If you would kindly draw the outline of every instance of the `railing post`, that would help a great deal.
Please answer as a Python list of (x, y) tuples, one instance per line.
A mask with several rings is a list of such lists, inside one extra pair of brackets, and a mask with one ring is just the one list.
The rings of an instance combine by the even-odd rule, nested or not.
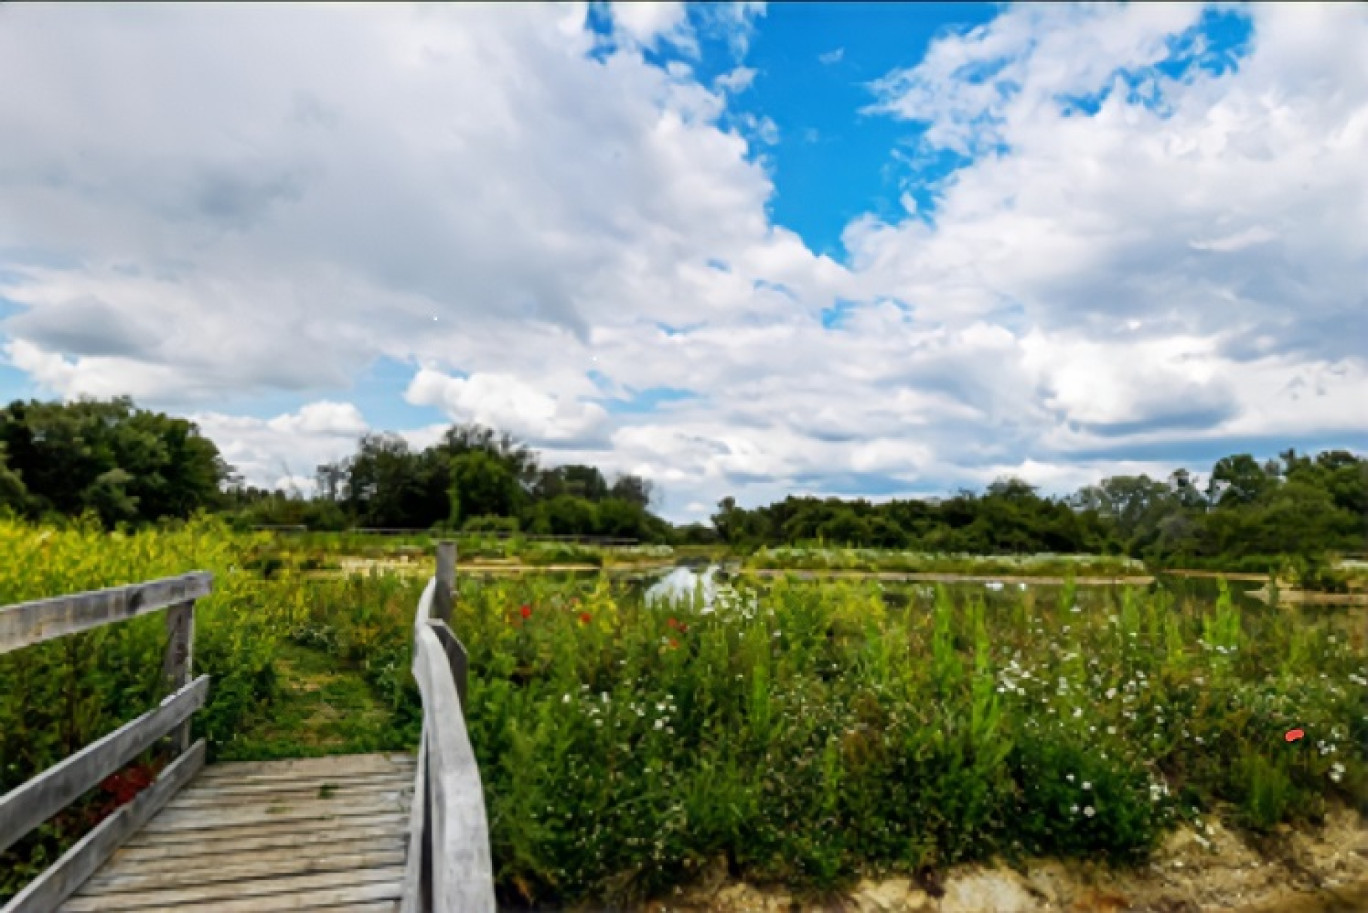
[(437, 545), (436, 588), (434, 593), (431, 618), (450, 623), (453, 608), (455, 581), (455, 568), (457, 556), (456, 541), (440, 541)]
[[(165, 621), (168, 638), (164, 654), (163, 671), (167, 687), (173, 694), (191, 682), (192, 674), (195, 600), (190, 600), (171, 607), (167, 610)], [(175, 754), (179, 755), (188, 751), (191, 741), (191, 723), (188, 719), (172, 732), (171, 736)]]

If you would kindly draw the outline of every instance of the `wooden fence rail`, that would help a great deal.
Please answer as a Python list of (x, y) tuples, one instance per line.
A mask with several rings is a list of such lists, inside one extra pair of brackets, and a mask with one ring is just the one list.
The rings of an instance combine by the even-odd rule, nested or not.
[(494, 913), (495, 903), (487, 820), (478, 768), (462, 714), (466, 690), (467, 652), (449, 625), (453, 602), (455, 543), (442, 541), (437, 547), (437, 571), (419, 599), (414, 625), (413, 672), (422, 698), (423, 721), (410, 825), (410, 842), (401, 909), (406, 913)]
[(209, 676), (191, 680), (194, 601), (211, 593), (212, 575), (200, 572), (150, 582), (23, 603), (0, 608), (0, 654), (165, 608), (168, 635), (162, 670), (171, 693), (155, 707), (0, 797), (0, 852), (8, 847), (169, 734), (176, 758), (148, 788), (103, 821), (3, 907), (0, 913), (47, 913), (63, 902), (202, 767), (206, 751), (203, 740), (190, 745), (190, 716), (206, 702)]

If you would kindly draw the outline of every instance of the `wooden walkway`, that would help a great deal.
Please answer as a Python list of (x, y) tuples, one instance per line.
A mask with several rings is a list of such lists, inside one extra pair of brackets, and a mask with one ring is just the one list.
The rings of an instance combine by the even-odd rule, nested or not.
[(167, 641), (161, 672), (171, 692), (154, 707), (0, 796), (0, 853), (142, 754), (169, 749), (170, 761), (152, 784), (107, 816), (0, 908), (0, 913), (179, 910), (221, 913), (297, 910), (398, 911), (402, 913), (494, 913), (496, 908), (487, 820), (478, 767), (464, 722), (467, 652), (451, 628), (456, 556), (454, 543), (441, 542), (437, 550), (437, 571), (422, 593), (414, 616), (412, 669), (422, 703), (422, 735), (416, 756), (364, 755), (204, 766), (207, 742), (191, 740), (191, 716), (205, 704), (211, 677), (192, 677), (195, 601), (210, 594), (212, 578), (204, 572), (0, 607), (0, 654), (153, 612), (166, 612)]
[(70, 912), (184, 910), (199, 913), (237, 913), (305, 910), (398, 911), (405, 871), (416, 760), (408, 755), (355, 755), (254, 763), (229, 763), (207, 766), (59, 909)]

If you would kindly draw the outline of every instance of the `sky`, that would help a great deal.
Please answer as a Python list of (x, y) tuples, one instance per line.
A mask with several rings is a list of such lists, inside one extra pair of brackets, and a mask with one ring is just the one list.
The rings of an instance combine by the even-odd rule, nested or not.
[(724, 495), (748, 506), (794, 495), (931, 496), (1016, 475), (1055, 495), (1115, 474), (1207, 468), (1225, 453), (1368, 447), (1368, 10), (1364, 5), (593, 4), (552, 5), (0, 5), (0, 398), (131, 395), (139, 405), (191, 417), (250, 482), (308, 485), (316, 464), (350, 454), (360, 433), (391, 430), (424, 447), (453, 422), (481, 422), (527, 440), (549, 465), (579, 461), (652, 479), (671, 520), (705, 519)]

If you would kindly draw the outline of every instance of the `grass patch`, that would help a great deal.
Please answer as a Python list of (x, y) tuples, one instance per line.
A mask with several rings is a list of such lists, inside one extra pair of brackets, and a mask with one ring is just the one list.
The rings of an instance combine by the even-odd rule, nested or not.
[(261, 760), (412, 749), (395, 720), (393, 711), (381, 700), (359, 670), (339, 664), (336, 658), (315, 649), (288, 642), (281, 644), (275, 663), (279, 690), (270, 711), (245, 727), (240, 738), (220, 753), (221, 760)]

